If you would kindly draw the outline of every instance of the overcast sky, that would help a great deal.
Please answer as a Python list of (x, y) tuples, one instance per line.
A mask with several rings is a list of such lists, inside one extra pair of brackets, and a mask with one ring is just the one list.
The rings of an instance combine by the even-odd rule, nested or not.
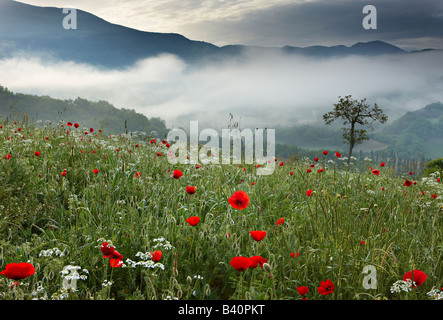
[[(92, 0), (21, 0), (20, 2), (41, 6), (72, 7), (90, 12), (110, 22), (146, 31), (179, 33), (193, 40), (207, 41), (216, 45), (239, 44), (269, 46), (284, 46), (335, 45), (339, 44), (350, 45), (360, 41), (382, 40), (409, 50), (428, 48), (443, 49), (443, 0), (377, 0), (371, 1), (363, 0)], [(369, 4), (375, 6), (377, 13), (377, 30), (367, 30), (363, 28), (362, 21), (367, 14), (363, 13), (363, 7)]]

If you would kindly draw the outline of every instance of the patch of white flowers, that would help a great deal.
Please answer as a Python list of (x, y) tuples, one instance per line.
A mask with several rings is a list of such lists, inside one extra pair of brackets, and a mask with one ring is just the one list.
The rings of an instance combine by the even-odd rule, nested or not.
[(153, 249), (161, 248), (165, 250), (169, 250), (173, 247), (172, 246), (165, 238), (161, 237), (161, 238), (154, 239), (153, 241), (157, 243), (153, 248), (155, 248)]
[(54, 255), (55, 256), (63, 257), (65, 255), (61, 250), (56, 247), (51, 249), (46, 250), (42, 250), (39, 254), (38, 256), (40, 257), (42, 256), (46, 257), (50, 257)]
[(436, 300), (443, 300), (443, 292), (440, 290), (438, 289), (434, 289), (427, 293), (427, 294), (431, 299)]
[(391, 293), (400, 293), (401, 291), (408, 292), (412, 290), (412, 285), (414, 284), (415, 287), (415, 283), (410, 279), (406, 279), (408, 280), (401, 280), (397, 281), (392, 285), (390, 289)]
[(103, 283), (102, 282), (102, 287), (105, 287), (112, 286), (113, 282), (109, 281), (105, 279)]
[(140, 252), (139, 252), (135, 255), (143, 260), (136, 262), (130, 259), (126, 259), (126, 263), (124, 266), (128, 265), (133, 268), (136, 268), (137, 266), (141, 266), (145, 268), (153, 268), (151, 269), (159, 268), (162, 270), (166, 269), (165, 268), (163, 264), (159, 262), (155, 262), (149, 259), (153, 258), (149, 252), (144, 253)]

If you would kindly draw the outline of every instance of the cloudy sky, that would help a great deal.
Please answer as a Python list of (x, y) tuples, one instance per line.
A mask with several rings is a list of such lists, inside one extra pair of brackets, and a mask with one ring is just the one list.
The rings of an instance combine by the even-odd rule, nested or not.
[[(207, 41), (219, 46), (230, 44), (238, 44), (272, 46), (285, 46), (334, 45), (338, 44), (351, 45), (359, 41), (382, 40), (409, 50), (428, 48), (436, 48), (443, 49), (443, 0), (374, 0), (369, 2), (365, 0), (93, 0), (21, 0), (20, 2), (36, 5), (60, 7), (69, 6), (90, 12), (110, 22), (146, 31), (179, 33), (193, 40)], [(367, 14), (363, 13), (363, 7), (369, 4), (375, 6), (377, 13), (377, 30), (367, 30), (362, 27), (362, 20)]]
[[(67, 61), (51, 61), (32, 52), (26, 55), (0, 60), (0, 83), (12, 91), (69, 99), (80, 97), (94, 101), (105, 100), (117, 107), (133, 109), (149, 117), (156, 116), (166, 120), (168, 126), (186, 126), (189, 120), (210, 121), (212, 127), (225, 126), (231, 113), (247, 127), (284, 125), (321, 120), (322, 113), (329, 112), (339, 96), (351, 95), (356, 99), (367, 98), (370, 104), (377, 103), (390, 117), (391, 121), (407, 112), (420, 109), (430, 103), (443, 101), (443, 50), (397, 56), (363, 57), (346, 57), (322, 60), (292, 56), (248, 56), (244, 60), (227, 62), (190, 70), (185, 62), (174, 56), (149, 57), (124, 70), (102, 70), (91, 65), (77, 64)], [(383, 40), (407, 50), (428, 48), (443, 49), (443, 0), (377, 0), (370, 2), (377, 8), (377, 30), (364, 30), (362, 22), (366, 15), (362, 11), (367, 2), (358, 0), (149, 0), (21, 0), (33, 5), (77, 8), (90, 12), (110, 22), (146, 31), (179, 33), (193, 40), (207, 41), (216, 45), (237, 44), (268, 46), (350, 45), (373, 40)]]

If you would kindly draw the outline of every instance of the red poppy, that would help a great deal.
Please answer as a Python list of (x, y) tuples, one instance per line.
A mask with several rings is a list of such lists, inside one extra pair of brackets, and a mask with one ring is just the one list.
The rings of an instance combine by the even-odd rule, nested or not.
[(73, 124), (71, 122), (67, 122), (67, 126), (72, 126)]
[(229, 199), (228, 197), (228, 201), (233, 208), (240, 210), (242, 210), (248, 207), (250, 201), (249, 197), (246, 192), (239, 190), (240, 191), (236, 191)]
[(152, 261), (157, 262), (159, 262), (161, 259), (162, 255), (162, 251), (158, 250), (157, 250), (153, 252), (150, 252)]
[(409, 175), (413, 175), (413, 172), (409, 172)]
[(99, 170), (98, 169), (94, 169), (93, 172), (94, 174), (98, 174)]
[(115, 252), (115, 248), (109, 244), (107, 243), (109, 242), (103, 242), (100, 247), (100, 249), (104, 255), (103, 257), (106, 258)]
[(180, 170), (176, 169), (175, 171), (174, 169), (173, 176), (172, 174), (173, 178), (178, 179), (182, 176), (183, 176), (183, 174)]
[(407, 179), (404, 183), (404, 185), (408, 187), (412, 185), (412, 181), (408, 180)]
[(276, 223), (274, 224), (279, 225), (285, 224), (284, 223), (284, 218), (283, 217), (279, 219), (278, 219)]
[(230, 262), (231, 266), (235, 268), (236, 270), (240, 271), (244, 271), (249, 268), (249, 267), (252, 263), (252, 261), (251, 260), (247, 258), (242, 256), (237, 256), (239, 257), (233, 257)]
[(187, 218), (186, 222), (190, 225), (192, 226), (196, 226), (200, 221), (201, 220), (200, 217), (196, 216), (191, 217)]
[(380, 170), (375, 169), (373, 170), (372, 171), (372, 172), (374, 175), (379, 176), (380, 172)]
[(162, 156), (162, 153), (158, 152), (157, 155), (158, 156), (160, 156), (158, 157)]
[(26, 263), (23, 262), (19, 263), (10, 263), (5, 266), (5, 270), (4, 270), (0, 273), (10, 279), (15, 280), (24, 279), (28, 277), (33, 275), (35, 273), (35, 269), (33, 265), (29, 263)]
[(290, 172), (290, 175), (293, 175), (293, 172)]
[(77, 123), (75, 123), (74, 126), (75, 128), (79, 128), (79, 124)]
[(298, 252), (294, 253), (290, 253), (290, 255), (292, 258), (299, 257), (300, 253)]
[(309, 290), (308, 287), (304, 286), (300, 286), (302, 287), (297, 287), (297, 290), (299, 294), (303, 296), (307, 294)]
[(284, 162), (282, 162), (278, 165), (281, 166), (285, 165), (284, 164)]
[(255, 269), (259, 264), (261, 268), (263, 268), (263, 264), (266, 263), (267, 263), (267, 259), (264, 258), (260, 256), (253, 256), (248, 259), (251, 260), (251, 264), (248, 268)]
[(259, 241), (263, 240), (267, 233), (265, 232), (267, 231), (261, 231), (257, 230), (255, 231), (250, 231), (250, 233), (252, 237), (255, 241)]
[(338, 152), (335, 153), (335, 154), (337, 158), (340, 158), (341, 156), (342, 155)]
[(437, 195), (435, 194), (431, 194), (431, 197), (434, 199), (438, 198), (437, 197)]
[(417, 287), (421, 285), (422, 285), (427, 278), (427, 273), (426, 275), (423, 271), (415, 269), (416, 270), (410, 271), (404, 274), (403, 279), (405, 281), (408, 279), (410, 279), (416, 284), (412, 286), (414, 287)]
[(329, 152), (325, 150), (324, 152), (323, 150), (323, 155), (327, 155), (328, 153)]
[(365, 241), (360, 241), (360, 245), (365, 246)]
[(318, 156), (317, 158), (316, 156), (313, 160), (316, 162), (320, 161), (319, 160)]
[(335, 287), (333, 283), (328, 279), (327, 278), (326, 282), (322, 281), (320, 287), (317, 288), (318, 293), (322, 295), (328, 295), (332, 293), (334, 291)]
[(201, 168), (201, 165), (197, 164), (195, 168), (197, 169)]
[(306, 194), (308, 195), (306, 196), (311, 196), (313, 192), (313, 190), (308, 190)]
[(151, 139), (150, 142), (150, 144), (155, 144), (156, 142), (156, 140), (155, 139)]
[(12, 155), (10, 154), (8, 154), (3, 157), (3, 158), (8, 160), (11, 159)]
[(112, 258), (110, 260), (110, 266), (113, 268), (117, 268), (122, 266), (123, 264), (123, 263), (122, 259)]
[(383, 162), (379, 165), (382, 167), (386, 166), (385, 165), (385, 163)]
[(35, 155), (38, 156), (40, 156), (40, 152), (39, 151), (35, 151)]
[(94, 129), (92, 128), (90, 128), (90, 133), (94, 132)]
[(195, 194), (196, 190), (196, 187), (194, 186), (187, 186), (186, 188), (186, 192), (189, 194)]
[(307, 171), (307, 173), (310, 173), (311, 171), (312, 170), (308, 168)]
[(141, 173), (140, 172), (136, 172), (136, 175), (135, 173), (134, 178), (140, 178), (141, 177)]
[(64, 171), (62, 172), (61, 173), (62, 176), (66, 176), (67, 172)]

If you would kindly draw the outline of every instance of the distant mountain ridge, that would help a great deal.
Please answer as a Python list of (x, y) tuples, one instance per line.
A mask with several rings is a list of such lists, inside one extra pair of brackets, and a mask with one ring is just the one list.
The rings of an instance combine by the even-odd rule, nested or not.
[(174, 33), (159, 33), (142, 31), (110, 23), (92, 14), (81, 10), (77, 10), (77, 30), (64, 30), (63, 23), (64, 15), (61, 8), (33, 6), (9, 0), (0, 0), (0, 57), (11, 57), (18, 52), (39, 52), (43, 54), (48, 53), (60, 60), (67, 60), (99, 66), (106, 68), (120, 68), (128, 66), (141, 59), (158, 55), (164, 53), (174, 54), (190, 63), (203, 62), (237, 56), (245, 50), (260, 52), (274, 52), (305, 55), (315, 57), (325, 57), (355, 55), (408, 54), (404, 50), (382, 41), (359, 42), (349, 47), (342, 45), (328, 47), (324, 46), (297, 47), (291, 46), (279, 47), (268, 47), (237, 45), (230, 45), (219, 47), (208, 42), (190, 40), (182, 35)]

